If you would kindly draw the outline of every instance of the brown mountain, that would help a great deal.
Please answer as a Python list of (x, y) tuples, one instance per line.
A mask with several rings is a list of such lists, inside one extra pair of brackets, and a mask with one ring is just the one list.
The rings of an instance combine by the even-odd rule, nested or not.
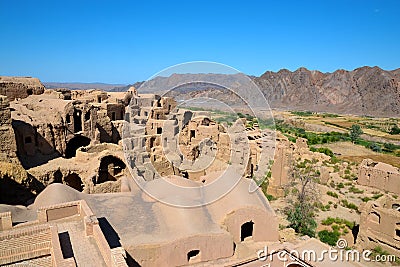
[[(400, 68), (389, 72), (378, 67), (361, 67), (352, 71), (338, 70), (332, 73), (323, 73), (319, 71), (311, 71), (304, 68), (300, 68), (293, 72), (283, 69), (277, 72), (268, 71), (259, 77), (249, 76), (259, 87), (272, 108), (292, 110), (303, 110), (323, 112), (391, 117), (399, 117), (400, 111)], [(187, 100), (199, 97), (205, 97), (223, 99), (225, 103), (234, 107), (240, 100), (228, 90), (223, 90), (215, 84), (228, 85), (232, 88), (249, 87), (247, 79), (238, 74), (231, 75), (221, 74), (174, 74), (168, 77), (158, 77), (139, 85), (139, 92), (147, 92), (160, 93), (176, 84), (184, 84), (179, 89), (167, 93), (179, 100)], [(250, 99), (255, 99), (258, 95), (251, 89), (246, 92)], [(202, 83), (193, 83), (189, 81), (206, 81), (214, 81), (214, 85), (206, 85)]]
[(332, 73), (322, 73), (318, 71), (310, 71), (304, 68), (300, 68), (293, 72), (284, 69), (277, 72), (272, 72), (268, 71), (259, 77), (253, 77), (253, 79), (263, 92), (266, 97), (269, 101), (272, 107), (280, 108), (326, 112), (346, 113), (377, 116), (394, 116), (398, 117), (400, 113), (400, 69), (389, 71), (382, 70), (378, 67), (361, 67), (352, 71), (338, 70)]

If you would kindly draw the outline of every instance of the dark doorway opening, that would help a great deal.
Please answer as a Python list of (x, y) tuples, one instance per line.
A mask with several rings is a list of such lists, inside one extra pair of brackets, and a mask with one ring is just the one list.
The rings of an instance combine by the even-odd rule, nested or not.
[(252, 237), (253, 233), (253, 230), (254, 222), (250, 221), (245, 223), (241, 226), (241, 241), (244, 241), (246, 238), (251, 237)]
[(161, 127), (157, 127), (157, 134), (162, 134), (162, 128)]
[(78, 174), (74, 173), (70, 173), (72, 174), (67, 175), (64, 179), (65, 184), (81, 192), (83, 191), (83, 188), (82, 181)]
[(84, 147), (89, 145), (91, 140), (89, 138), (82, 136), (76, 136), (70, 140), (67, 144), (66, 146), (65, 157), (67, 158), (71, 158), (75, 156), (76, 156), (76, 150), (81, 147)]
[(155, 143), (155, 137), (151, 137), (150, 140), (149, 144), (150, 148), (153, 148)]
[(109, 181), (115, 181), (117, 180), (116, 176), (121, 173), (122, 173), (126, 166), (125, 165), (123, 161), (116, 157), (112, 156), (106, 156), (101, 159), (98, 177), (97, 182), (97, 184)]
[(196, 134), (195, 130), (190, 130), (190, 135), (189, 140), (191, 141), (193, 137), (194, 139), (196, 135), (195, 132)]
[(63, 176), (60, 170), (58, 170), (54, 172), (53, 177), (53, 183), (62, 183), (62, 178)]
[(82, 131), (82, 112), (79, 110), (74, 110), (73, 118), (74, 122), (74, 131), (75, 133), (78, 132)]
[(116, 114), (117, 113), (113, 112), (111, 114), (112, 119), (111, 117), (112, 122), (113, 121), (117, 120), (116, 119)]
[(27, 93), (28, 95), (32, 95), (33, 93), (33, 89), (27, 89)]
[(192, 250), (187, 253), (187, 260), (189, 263), (192, 262), (198, 261), (200, 257), (200, 250)]

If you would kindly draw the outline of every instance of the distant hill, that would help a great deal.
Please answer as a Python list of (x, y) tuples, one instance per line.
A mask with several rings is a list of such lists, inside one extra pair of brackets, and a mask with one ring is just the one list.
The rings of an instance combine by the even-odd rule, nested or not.
[(324, 73), (317, 71), (311, 71), (304, 68), (300, 68), (293, 72), (284, 69), (277, 72), (272, 72), (268, 71), (259, 77), (253, 78), (273, 107), (279, 107), (292, 109), (356, 114), (360, 115), (385, 116), (400, 117), (400, 68), (389, 72), (378, 67), (361, 67), (352, 71), (338, 70), (332, 73)]
[(115, 86), (115, 87), (108, 90), (106, 91), (113, 92), (124, 92), (126, 91), (131, 87), (139, 88), (144, 82), (143, 81), (141, 82), (137, 82), (133, 84), (130, 84), (122, 86)]
[(98, 89), (106, 91), (108, 91), (117, 87), (122, 87), (126, 85), (122, 84), (116, 84), (96, 83), (85, 83), (73, 82), (69, 83), (59, 82), (43, 82), (46, 88), (50, 89), (61, 88), (65, 88), (73, 90), (81, 90), (94, 89)]
[[(305, 68), (300, 68), (293, 72), (283, 69), (277, 72), (268, 71), (259, 77), (249, 76), (259, 87), (272, 108), (292, 110), (305, 110), (319, 112), (330, 112), (334, 113), (379, 116), (388, 117), (400, 117), (400, 68), (389, 72), (378, 67), (369, 67), (365, 66), (351, 71), (343, 70), (338, 70), (332, 73), (323, 73), (319, 71), (311, 71)], [(169, 77), (157, 77), (151, 81), (146, 83), (144, 88), (137, 87), (139, 92), (145, 92), (154, 88), (161, 88), (165, 85), (183, 83), (188, 80), (200, 81), (207, 75), (213, 80), (220, 81), (235, 87), (239, 84), (234, 75), (216, 74), (173, 74)], [(203, 96), (220, 99), (225, 99), (227, 103), (234, 103), (238, 100), (231, 94), (216, 87), (200, 85), (196, 88), (192, 85), (188, 85), (184, 89), (170, 93), (171, 96), (177, 97), (182, 100), (186, 100)]]
[[(400, 69), (389, 71), (376, 67), (365, 66), (351, 71), (343, 70), (338, 70), (332, 73), (323, 73), (319, 71), (311, 71), (305, 68), (300, 68), (293, 72), (283, 69), (277, 72), (267, 71), (259, 77), (249, 76), (259, 87), (272, 108), (292, 110), (304, 110), (322, 112), (390, 117), (400, 117)], [(142, 87), (143, 82), (139, 82), (129, 85), (114, 85), (98, 83), (89, 84), (77, 83), (44, 83), (46, 87), (53, 86), (80, 89), (96, 88), (108, 91), (120, 92), (128, 90), (129, 86), (134, 86), (140, 92), (162, 93), (170, 84), (184, 84), (190, 81), (203, 81), (206, 75), (208, 80), (213, 80), (217, 84), (227, 84), (234, 88), (243, 85), (243, 81), (238, 80), (236, 75), (216, 74), (173, 74), (169, 77), (157, 77), (147, 82)], [(169, 92), (168, 95), (175, 97), (179, 100), (187, 100), (199, 97), (206, 97), (226, 100), (225, 103), (234, 105), (239, 102), (236, 96), (217, 86), (197, 82), (182, 86), (177, 90)]]

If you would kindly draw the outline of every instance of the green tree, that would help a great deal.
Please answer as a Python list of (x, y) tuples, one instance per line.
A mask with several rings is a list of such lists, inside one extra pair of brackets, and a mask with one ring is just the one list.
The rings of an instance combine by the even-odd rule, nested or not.
[(313, 237), (315, 236), (315, 231), (317, 224), (314, 218), (316, 209), (314, 204), (318, 197), (318, 189), (316, 185), (316, 182), (319, 177), (318, 171), (314, 166), (315, 162), (307, 161), (305, 160), (296, 164), (291, 163), (290, 177), (289, 190), (292, 195), (289, 198), (289, 205), (286, 211), (287, 218), (290, 223), (289, 227), (293, 228), (296, 232)]
[(362, 133), (363, 135), (363, 132), (360, 126), (356, 124), (353, 124), (350, 129), (349, 134), (350, 138), (353, 143), (359, 138)]
[(400, 128), (396, 125), (394, 125), (390, 131), (389, 133), (392, 135), (400, 134)]
[(376, 143), (371, 143), (369, 146), (369, 148), (375, 152), (382, 152), (382, 150), (381, 146)]
[(393, 152), (397, 147), (397, 146), (391, 143), (385, 143), (384, 146), (384, 150), (389, 152)]

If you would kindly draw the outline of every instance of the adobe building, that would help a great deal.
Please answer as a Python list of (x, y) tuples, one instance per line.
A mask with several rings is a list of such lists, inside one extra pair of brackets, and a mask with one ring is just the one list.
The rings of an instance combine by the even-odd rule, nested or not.
[(305, 160), (316, 161), (316, 165), (319, 169), (320, 173), (320, 179), (322, 183), (326, 184), (330, 177), (328, 170), (324, 167), (322, 163), (329, 160), (330, 157), (322, 153), (310, 151), (306, 139), (298, 137), (295, 143), (290, 142), (287, 137), (282, 134), (278, 134), (276, 141), (276, 148), (273, 163), (271, 169), (271, 177), (268, 184), (267, 193), (276, 197), (280, 197), (284, 196), (285, 187), (290, 183), (290, 167), (293, 163), (293, 162)]
[(388, 195), (384, 196), (375, 201), (370, 201), (366, 203), (360, 208), (361, 212), (359, 231), (356, 243), (360, 248), (367, 249), (373, 249), (379, 246), (386, 251), (399, 257), (400, 255), (400, 200), (394, 198)]
[(379, 189), (385, 191), (400, 195), (400, 169), (393, 166), (385, 163), (379, 162), (374, 161), (370, 159), (364, 159), (360, 165), (359, 170), (357, 182), (358, 184), (367, 186)]
[(21, 223), (13, 226), (12, 212), (6, 212), (0, 213), (0, 265), (5, 266), (108, 266), (122, 267), (128, 266), (125, 259), (126, 255), (125, 250), (121, 247), (114, 244), (111, 248), (103, 232), (104, 226), (93, 213), (84, 200), (83, 200), (41, 207), (36, 210), (36, 219), (25, 223)]
[[(108, 101), (107, 94), (94, 92), (90, 92), (82, 95), (82, 99), (66, 100), (64, 96), (65, 92), (61, 92), (54, 90), (47, 90), (41, 95), (32, 95), (24, 99), (14, 101), (11, 103), (13, 126), (15, 132), (18, 154), (23, 164), (28, 168), (42, 164), (52, 159), (62, 156), (69, 158), (73, 157), (77, 149), (91, 144), (106, 143), (117, 143), (121, 138), (122, 124), (125, 106), (120, 99), (115, 102)], [(77, 95), (73, 93), (73, 99)], [(97, 98), (100, 94), (101, 98)]]
[(31, 95), (38, 95), (44, 92), (45, 88), (39, 79), (30, 77), (16, 77), (0, 76), (0, 94), (8, 97), (9, 101), (13, 101), (14, 99), (21, 98), (25, 98)]
[[(277, 244), (279, 240), (277, 217), (260, 189), (249, 190), (254, 183), (251, 178), (258, 173), (266, 174), (264, 168), (272, 158), (275, 147), (274, 138), (269, 132), (260, 130), (256, 125), (248, 129), (243, 120), (237, 120), (232, 127), (226, 128), (211, 119), (207, 113), (177, 109), (173, 98), (138, 93), (133, 87), (126, 93), (108, 93), (97, 90), (71, 91), (65, 89), (45, 90), (40, 94), (33, 93), (26, 97), (16, 97), (9, 105), (6, 98), (1, 98), (1, 135), (16, 140), (4, 145), (1, 152), (6, 161), (20, 160), (27, 171), (25, 180), (27, 188), (33, 191), (31, 198), (16, 206), (3, 202), (0, 206), (0, 264), (36, 264), (44, 266), (176, 266), (202, 264), (217, 264), (221, 261), (237, 262), (241, 256), (238, 247), (245, 248), (254, 244)], [(220, 183), (232, 183), (232, 187), (214, 201), (215, 192), (205, 187)], [(171, 201), (195, 204), (192, 208), (169, 205)], [(185, 194), (168, 185), (189, 188)], [(267, 161), (262, 163), (263, 153), (268, 153)], [(148, 192), (159, 192), (157, 199)]]

